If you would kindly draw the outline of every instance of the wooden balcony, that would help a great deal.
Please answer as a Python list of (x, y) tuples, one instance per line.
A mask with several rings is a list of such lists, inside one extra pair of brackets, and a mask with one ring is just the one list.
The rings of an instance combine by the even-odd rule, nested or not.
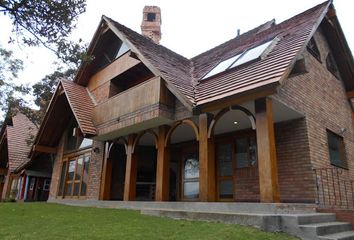
[(174, 96), (168, 91), (160, 77), (155, 77), (116, 95), (108, 99), (95, 107), (93, 111), (93, 121), (98, 130), (98, 134), (97, 139), (102, 140), (106, 140), (115, 138), (132, 133), (164, 124), (170, 123), (173, 119), (174, 112), (173, 108), (174, 104)]

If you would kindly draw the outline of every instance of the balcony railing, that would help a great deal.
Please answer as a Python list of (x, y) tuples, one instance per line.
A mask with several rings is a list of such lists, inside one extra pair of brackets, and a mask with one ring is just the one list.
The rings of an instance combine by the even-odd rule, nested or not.
[(157, 118), (172, 118), (169, 113), (173, 113), (173, 98), (164, 85), (160, 77), (155, 77), (147, 81), (131, 88), (110, 98), (96, 106), (93, 111), (93, 121), (98, 130), (99, 135), (108, 133), (123, 128), (131, 126)]

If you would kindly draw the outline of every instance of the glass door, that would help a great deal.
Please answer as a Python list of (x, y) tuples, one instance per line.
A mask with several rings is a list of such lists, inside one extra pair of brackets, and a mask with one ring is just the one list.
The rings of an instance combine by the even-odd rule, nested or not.
[(217, 156), (217, 184), (218, 200), (223, 201), (228, 201), (233, 200), (234, 196), (234, 169), (235, 169), (234, 165), (233, 146), (232, 142), (222, 142), (217, 145), (216, 158)]

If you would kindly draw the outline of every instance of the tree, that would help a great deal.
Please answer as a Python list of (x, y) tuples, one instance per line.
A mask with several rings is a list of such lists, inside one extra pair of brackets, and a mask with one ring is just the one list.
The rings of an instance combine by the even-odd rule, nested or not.
[(67, 39), (76, 25), (77, 17), (86, 10), (86, 0), (53, 0), (49, 1), (37, 0), (0, 0), (0, 12), (9, 17), (12, 21), (13, 27), (12, 31), (16, 35), (16, 39), (12, 37), (9, 40), (10, 44), (15, 42), (27, 46), (43, 46), (54, 52), (62, 61), (68, 65), (64, 68), (60, 65), (55, 72), (45, 77), (42, 82), (34, 85), (33, 90), (36, 97), (35, 103), (40, 106), (41, 111), (35, 112), (29, 108), (27, 102), (21, 98), (16, 98), (16, 93), (28, 93), (29, 89), (23, 86), (11, 84), (12, 80), (16, 78), (18, 73), (24, 67), (21, 60), (11, 58), (12, 52), (2, 48), (0, 52), (0, 86), (7, 91), (0, 91), (0, 104), (3, 110), (8, 110), (15, 109), (24, 113), (38, 124), (49, 101), (58, 76), (70, 78), (84, 55), (85, 46), (80, 42), (75, 44)]
[[(65, 0), (67, 1), (57, 0), (46, 1), (40, 0), (0, 0), (0, 12), (2, 12), (12, 20), (13, 26), (13, 31), (16, 35), (21, 37), (20, 41), (29, 46), (36, 46), (43, 45), (56, 53), (57, 53), (57, 44), (65, 40), (76, 26), (75, 24), (78, 16), (86, 10), (86, 0)], [(15, 41), (12, 37), (9, 41)]]

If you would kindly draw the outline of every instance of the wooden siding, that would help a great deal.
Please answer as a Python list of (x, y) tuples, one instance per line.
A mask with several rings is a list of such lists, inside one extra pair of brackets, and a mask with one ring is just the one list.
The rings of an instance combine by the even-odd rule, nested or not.
[(124, 72), (140, 63), (140, 61), (130, 56), (129, 53), (124, 54), (124, 55), (117, 59), (109, 65), (98, 72), (91, 77), (89, 81), (88, 86), (89, 91), (92, 91)]
[[(165, 87), (161, 78), (159, 77), (155, 77), (147, 81), (117, 95), (96, 106), (93, 111), (93, 123), (98, 127), (99, 135), (106, 134), (124, 127), (128, 127), (138, 123), (160, 117), (167, 117), (162, 112), (165, 110), (170, 108), (172, 113), (174, 102), (172, 94)], [(145, 110), (151, 111), (154, 110), (154, 114), (143, 117)], [(139, 117), (131, 122), (125, 123), (123, 122), (137, 116)]]

